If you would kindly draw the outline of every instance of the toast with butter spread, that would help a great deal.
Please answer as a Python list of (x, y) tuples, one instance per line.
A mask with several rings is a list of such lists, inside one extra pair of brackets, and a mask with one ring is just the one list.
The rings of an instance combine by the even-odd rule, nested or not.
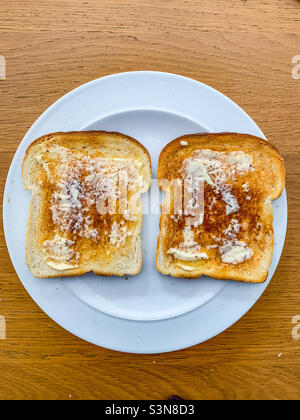
[(26, 257), (28, 266), (35, 277), (44, 278), (81, 275), (91, 271), (98, 275), (134, 275), (140, 271), (142, 263), (141, 241), (140, 234), (142, 219), (141, 194), (149, 189), (151, 181), (151, 166), (149, 153), (139, 142), (123, 134), (100, 131), (77, 132), (59, 132), (46, 135), (34, 141), (27, 149), (22, 166), (22, 174), (25, 188), (32, 191), (26, 239)]
[(268, 142), (255, 136), (235, 133), (185, 135), (172, 141), (160, 153), (158, 168), (158, 180), (161, 188), (165, 193), (160, 219), (160, 231), (158, 240), (156, 260), (157, 269), (162, 273), (176, 277), (197, 278), (204, 275), (219, 279), (229, 279), (246, 282), (260, 283), (266, 280), (273, 253), (273, 216), (272, 201), (280, 196), (285, 184), (285, 169), (283, 160), (278, 151)]

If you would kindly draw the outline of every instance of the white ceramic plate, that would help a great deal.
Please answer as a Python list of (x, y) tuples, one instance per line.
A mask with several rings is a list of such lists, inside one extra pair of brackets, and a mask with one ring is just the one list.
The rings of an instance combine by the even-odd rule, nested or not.
[(217, 91), (199, 82), (178, 75), (156, 72), (129, 72), (104, 77), (86, 84), (70, 92), (55, 103), (35, 122), (22, 141), (14, 157), (7, 178), (4, 197), (4, 229), (9, 253), (18, 276), (32, 298), (57, 323), (74, 334), (88, 341), (107, 348), (134, 353), (161, 353), (180, 349), (205, 341), (228, 328), (249, 310), (266, 288), (278, 264), (285, 238), (287, 217), (286, 191), (273, 205), (274, 211), (275, 244), (273, 259), (268, 278), (264, 284), (255, 285), (204, 278), (193, 280), (176, 279), (160, 275), (155, 269), (155, 257), (159, 215), (144, 215), (142, 235), (143, 241), (143, 267), (140, 274), (128, 279), (99, 277), (91, 274), (69, 279), (34, 279), (25, 262), (25, 235), (30, 195), (23, 187), (21, 176), (21, 165), (26, 148), (34, 139), (49, 132), (96, 129), (122, 132), (136, 138), (146, 146), (152, 158), (153, 175), (155, 179), (159, 153), (169, 141), (180, 135), (204, 131), (214, 132), (231, 131), (263, 136), (262, 132), (249, 116), (233, 102)]

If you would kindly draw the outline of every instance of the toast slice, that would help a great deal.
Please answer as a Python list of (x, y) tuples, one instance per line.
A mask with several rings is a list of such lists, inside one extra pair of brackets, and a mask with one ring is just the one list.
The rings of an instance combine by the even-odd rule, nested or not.
[(283, 160), (278, 151), (269, 142), (254, 136), (235, 133), (185, 135), (172, 141), (160, 153), (158, 168), (158, 180), (160, 187), (165, 193), (160, 220), (160, 231), (158, 239), (156, 262), (157, 269), (162, 273), (176, 277), (195, 278), (205, 275), (219, 279), (229, 279), (246, 282), (260, 283), (266, 280), (273, 253), (273, 216), (272, 201), (280, 196), (285, 184), (285, 169)]
[(151, 166), (149, 153), (138, 141), (120, 133), (97, 131), (81, 132), (59, 132), (46, 135), (34, 141), (27, 149), (22, 166), (22, 174), (25, 188), (32, 191), (26, 239), (26, 261), (33, 275), (38, 278), (45, 278), (80, 275), (92, 271), (98, 275), (134, 275), (140, 271), (142, 264), (142, 257), (140, 233), (142, 221), (142, 212), (141, 195), (149, 189), (151, 181)]

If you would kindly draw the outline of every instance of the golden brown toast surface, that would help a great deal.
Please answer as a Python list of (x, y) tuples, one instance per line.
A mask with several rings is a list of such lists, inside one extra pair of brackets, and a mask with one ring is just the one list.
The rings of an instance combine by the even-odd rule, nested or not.
[(23, 165), (23, 177), (25, 186), (33, 192), (27, 235), (27, 259), (29, 267), (37, 277), (51, 277), (82, 274), (92, 270), (97, 274), (113, 275), (136, 274), (141, 268), (140, 232), (142, 217), (140, 194), (149, 188), (151, 175), (149, 154), (143, 146), (133, 139), (118, 133), (94, 132), (72, 132), (70, 133), (55, 133), (41, 138), (32, 143), (27, 150)]
[[(285, 172), (283, 160), (275, 148), (264, 140), (253, 136), (233, 133), (188, 135), (171, 141), (162, 151), (159, 159), (158, 178), (166, 195), (160, 220), (160, 232), (158, 243), (156, 264), (159, 272), (187, 278), (199, 277), (204, 274), (215, 278), (232, 279), (249, 282), (262, 282), (266, 279), (273, 252), (273, 214), (271, 201), (279, 197), (284, 186)], [(167, 183), (176, 179), (186, 183), (181, 197), (178, 198), (178, 190)], [(180, 203), (182, 203), (182, 215), (180, 211)], [(168, 198), (170, 202), (170, 213), (168, 206)]]

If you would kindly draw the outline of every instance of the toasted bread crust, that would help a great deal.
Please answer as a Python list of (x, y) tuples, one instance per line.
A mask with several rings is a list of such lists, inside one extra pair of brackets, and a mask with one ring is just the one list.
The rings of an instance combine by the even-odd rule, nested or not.
[(125, 138), (131, 142), (134, 143), (143, 150), (146, 155), (148, 155), (150, 168), (151, 168), (151, 158), (149, 153), (145, 146), (137, 140), (130, 136), (117, 132), (110, 132), (102, 130), (86, 130), (88, 131), (83, 131), (55, 132), (44, 135), (36, 139), (30, 144), (26, 150), (22, 165), (23, 168), (24, 162), (31, 151), (33, 147), (52, 139), (58, 136), (65, 135), (76, 135), (80, 136), (85, 135), (85, 133), (93, 134), (98, 135), (111, 135), (122, 136), (125, 140)]
[[(255, 136), (236, 133), (201, 133), (178, 137), (167, 144), (160, 154), (157, 174), (160, 183), (164, 178), (170, 181), (177, 178), (182, 179), (183, 162), (192, 156), (200, 150), (209, 150), (220, 153), (226, 153), (242, 151), (253, 158), (255, 172), (242, 175), (231, 186), (239, 205), (239, 211), (227, 216), (224, 209), (225, 205), (210, 185), (205, 184), (205, 212), (203, 224), (197, 229), (193, 229), (196, 243), (201, 243), (209, 259), (186, 262), (167, 254), (168, 250), (178, 247), (183, 240), (182, 235), (185, 224), (185, 216), (181, 217), (177, 222), (172, 221), (169, 215), (160, 214), (160, 231), (158, 239), (156, 258), (156, 265), (159, 272), (177, 277), (196, 278), (206, 275), (219, 279), (228, 279), (246, 282), (260, 283), (266, 281), (269, 266), (271, 262), (274, 242), (272, 222), (273, 216), (271, 201), (279, 197), (284, 187), (285, 175), (284, 162), (277, 149), (265, 140)], [(224, 238), (224, 233), (231, 225), (232, 220), (239, 225), (239, 232), (234, 235), (236, 241), (245, 241), (254, 252), (254, 255), (246, 261), (238, 264), (225, 263), (222, 259), (218, 248), (206, 249), (206, 246), (221, 246), (212, 238)], [(249, 196), (242, 190), (242, 183), (248, 183), (250, 191)], [(182, 269), (180, 265), (187, 266), (188, 271)], [(212, 205), (212, 199), (217, 200), (216, 205)], [(163, 190), (167, 192), (169, 188), (162, 186)], [(251, 195), (251, 201), (246, 201)]]

